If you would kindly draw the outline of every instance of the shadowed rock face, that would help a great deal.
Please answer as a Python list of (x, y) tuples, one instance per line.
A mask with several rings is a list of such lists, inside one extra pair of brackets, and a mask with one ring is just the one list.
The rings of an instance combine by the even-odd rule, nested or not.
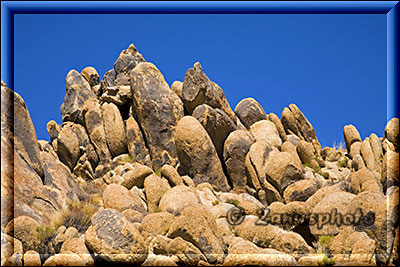
[[(399, 167), (398, 118), (388, 121), (383, 138), (372, 133), (363, 140), (354, 125), (346, 125), (343, 130), (345, 145), (321, 148), (312, 125), (296, 105), (292, 104), (282, 110), (281, 119), (273, 113), (266, 114), (262, 106), (252, 98), (243, 99), (232, 112), (222, 89), (205, 75), (199, 62), (187, 71), (183, 82), (175, 81), (170, 87), (154, 64), (147, 62), (134, 46), (130, 45), (128, 49), (122, 51), (111, 70), (106, 73), (101, 81), (95, 67), (86, 67), (80, 72), (71, 69), (66, 78), (65, 100), (61, 108), (62, 125), (51, 119), (47, 125), (50, 141), (38, 140), (27, 107), (21, 97), (1, 82), (1, 265), (91, 266), (99, 263), (157, 265), (323, 265), (335, 261), (337, 265), (398, 265), (397, 247), (399, 236), (398, 217)], [(321, 228), (316, 223), (326, 219), (317, 216), (331, 214), (343, 213), (342, 220), (356, 219), (351, 225), (326, 222)]]

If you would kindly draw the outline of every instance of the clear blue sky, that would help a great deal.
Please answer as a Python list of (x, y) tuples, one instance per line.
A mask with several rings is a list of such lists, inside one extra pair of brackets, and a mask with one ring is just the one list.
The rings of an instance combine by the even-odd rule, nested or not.
[(254, 97), (263, 107), (267, 113), (274, 112), (280, 117), (283, 108), (294, 102), (302, 111), (314, 127), (322, 146), (331, 146), (335, 142), (343, 141), (343, 126), (350, 123), (356, 125), (363, 139), (373, 132), (382, 137), (386, 123), (386, 15), (281, 15), (277, 14), (253, 15), (153, 15), (149, 14), (115, 15), (41, 15), (17, 14), (15, 18), (15, 71), (15, 91), (22, 95), (30, 112), (39, 139), (49, 140), (46, 128), (47, 122), (52, 119), (61, 124), (60, 107), (64, 100), (66, 75), (70, 69), (82, 70), (86, 65), (95, 67), (101, 77), (111, 69), (120, 52), (133, 42), (148, 62), (153, 62), (163, 74), (169, 85), (175, 80), (183, 80), (186, 72), (196, 61), (200, 62), (209, 78), (220, 85), (233, 109), (240, 100), (247, 97)]

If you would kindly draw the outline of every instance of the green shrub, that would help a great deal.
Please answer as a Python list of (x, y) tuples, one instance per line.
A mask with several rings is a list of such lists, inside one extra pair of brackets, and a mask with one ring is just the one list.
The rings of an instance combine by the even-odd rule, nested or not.
[(326, 255), (325, 254), (322, 260), (322, 264), (325, 266), (330, 266), (335, 264), (335, 262), (334, 258), (329, 257)]
[(161, 177), (161, 168), (160, 168), (156, 170), (155, 173), (157, 176)]
[(325, 179), (329, 179), (329, 173), (328, 172), (324, 172), (321, 174)]
[(212, 202), (212, 205), (215, 206), (219, 204), (220, 203), (219, 200), (216, 200)]
[(40, 255), (42, 263), (43, 262), (52, 255), (56, 254), (58, 252), (55, 248), (55, 244), (54, 240), (56, 235), (54, 230), (52, 227), (48, 226), (43, 227), (39, 225), (36, 229), (36, 230), (38, 234), (39, 240), (36, 247), (35, 246), (35, 251), (37, 251)]
[(347, 167), (348, 162), (348, 158), (346, 157), (344, 157), (344, 159), (338, 162), (337, 165), (339, 167)]
[(229, 199), (225, 202), (231, 204), (237, 207), (238, 207), (239, 203), (239, 201), (235, 199)]

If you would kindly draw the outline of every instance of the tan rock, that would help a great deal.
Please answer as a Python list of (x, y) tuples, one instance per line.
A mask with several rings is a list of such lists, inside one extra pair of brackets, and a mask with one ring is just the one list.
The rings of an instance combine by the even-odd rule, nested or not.
[(167, 190), (163, 195), (160, 201), (159, 207), (161, 211), (166, 212), (173, 213), (171, 214), (177, 215), (181, 213), (183, 209), (187, 206), (191, 206), (196, 204), (200, 204), (200, 200), (197, 192), (193, 189), (184, 185), (179, 185), (174, 187)]
[(70, 121), (82, 124), (84, 121), (83, 115), (84, 111), (82, 108), (88, 100), (95, 100), (96, 97), (92, 91), (90, 85), (86, 79), (75, 70), (70, 70), (65, 79), (66, 85), (64, 102), (61, 107), (61, 111), (63, 122)]
[(246, 128), (248, 128), (256, 122), (261, 120), (265, 120), (269, 118), (268, 117), (261, 105), (254, 99), (252, 98), (245, 98), (239, 102), (235, 108), (235, 112), (236, 114), (240, 119)]
[(206, 130), (212, 141), (216, 150), (217, 154), (221, 157), (223, 156), (223, 151), (224, 143), (230, 132), (236, 130), (236, 126), (234, 122), (225, 112), (217, 108), (213, 108), (207, 104), (203, 104), (196, 107), (191, 115), (195, 118), (202, 124), (205, 130)]
[(146, 148), (143, 136), (138, 124), (137, 123), (133, 117), (129, 117), (126, 121), (126, 138), (127, 146), (128, 150), (134, 161), (136, 161), (142, 164), (146, 164), (147, 165), (150, 160), (148, 156), (148, 149)]
[(247, 153), (250, 149), (250, 147), (255, 141), (253, 137), (245, 130), (236, 130), (229, 134), (224, 144), (224, 159), (228, 174), (234, 188), (239, 189), (244, 189), (247, 183), (246, 170), (246, 166), (245, 162)]
[(182, 99), (183, 97), (182, 92), (183, 82), (179, 81), (174, 81), (171, 86), (171, 90), (178, 96)]
[(84, 263), (83, 266), (94, 266), (94, 261), (87, 248), (85, 244), (85, 243), (84, 239), (76, 238), (71, 238), (63, 243), (62, 248), (61, 246), (60, 254), (70, 254), (71, 252), (76, 254), (81, 258), (83, 263)]
[(143, 219), (141, 225), (141, 233), (146, 232), (150, 234), (157, 235), (166, 235), (169, 229), (169, 228), (175, 219), (175, 216), (170, 213), (166, 212), (157, 212), (159, 213), (154, 213), (146, 215)]
[(175, 168), (170, 165), (166, 164), (161, 168), (161, 175), (167, 179), (171, 186), (182, 185), (183, 185), (183, 181), (182, 179)]
[(257, 215), (258, 211), (264, 208), (264, 205), (259, 201), (255, 198), (247, 193), (236, 194), (232, 193), (217, 193), (218, 198), (222, 201), (228, 203), (233, 204), (244, 211), (246, 213), (244, 214)]
[(56, 139), (58, 136), (61, 130), (60, 125), (57, 124), (54, 120), (50, 120), (47, 124), (47, 131), (51, 139), (52, 140)]
[(229, 187), (227, 180), (223, 172), (221, 163), (210, 138), (201, 124), (193, 117), (189, 116), (185, 116), (179, 121), (175, 131), (175, 140), (176, 150), (180, 163), (180, 167), (194, 180), (195, 184), (199, 184), (203, 182), (209, 182), (216, 190), (223, 191), (227, 191)]
[(353, 143), (362, 141), (359, 133), (355, 126), (354, 126), (350, 124), (345, 126), (344, 125), (343, 133), (347, 149), (348, 152), (350, 152), (350, 147), (351, 147)]
[(107, 145), (106, 134), (104, 128), (103, 118), (100, 103), (96, 100), (88, 100), (83, 108), (85, 114), (84, 117), (85, 126), (88, 133), (90, 139), (96, 151), (99, 158), (101, 165), (111, 160), (111, 155)]
[(171, 258), (171, 257), (163, 255), (158, 255), (150, 254), (145, 261), (141, 266), (177, 266), (177, 265)]
[(127, 187), (125, 188), (130, 189), (134, 186), (136, 186), (142, 189), (144, 185), (144, 181), (149, 175), (153, 174), (153, 173), (152, 169), (137, 162), (133, 164), (133, 169), (123, 174), (123, 180), (121, 184), (121, 185)]
[[(346, 208), (355, 197), (355, 195), (347, 192), (337, 192), (326, 195), (315, 207), (312, 212), (310, 220), (310, 229), (313, 235), (318, 239), (322, 236), (328, 235), (333, 236), (339, 232), (339, 228), (344, 224), (344, 220), (343, 216), (346, 216)], [(324, 221), (328, 218), (328, 221)]]
[(289, 185), (285, 190), (283, 195), (286, 203), (288, 203), (294, 201), (305, 201), (319, 189), (319, 188), (318, 184), (314, 181), (309, 179), (304, 179), (295, 182)]
[(61, 131), (57, 139), (57, 149), (58, 155), (61, 161), (72, 170), (74, 168), (77, 161), (80, 155), (80, 152), (79, 141), (77, 137), (71, 128), (71, 124), (61, 127)]
[(279, 136), (279, 133), (274, 123), (268, 120), (260, 120), (262, 121), (257, 121), (257, 122), (250, 126), (250, 131), (253, 135), (255, 137), (256, 141), (266, 141), (272, 146), (276, 146), (274, 147), (280, 148), (282, 141)]
[(301, 160), (298, 153), (297, 152), (295, 144), (294, 146), (290, 141), (286, 141), (282, 144), (281, 148), (281, 152), (287, 152), (291, 154), (295, 159), (298, 163), (299, 165), (302, 164)]
[(392, 118), (387, 124), (385, 128), (385, 138), (389, 140), (395, 146), (396, 152), (398, 152), (399, 146), (399, 118)]
[[(373, 172), (366, 168), (363, 168), (359, 170), (350, 174), (349, 178), (351, 190), (354, 194), (359, 194), (360, 192), (367, 191), (366, 189), (373, 190), (382, 194), (382, 189), (380, 183), (380, 182), (375, 176)], [(375, 184), (375, 186), (371, 185)]]
[(116, 105), (112, 103), (103, 103), (101, 106), (102, 114), (104, 123), (104, 127), (105, 135), (108, 147), (113, 157), (127, 152), (125, 130), (125, 128), (120, 111)]
[(360, 149), (360, 153), (365, 163), (366, 167), (373, 171), (377, 171), (378, 169), (378, 164), (375, 160), (375, 156), (374, 155), (368, 139), (365, 139), (362, 143)]
[(283, 142), (287, 141), (287, 136), (285, 130), (281, 121), (277, 115), (273, 113), (271, 113), (268, 115), (268, 119), (274, 123), (279, 133), (280, 138), (282, 141)]
[[(2, 231), (1, 236), (1, 266), (5, 266), (7, 262), (11, 264), (12, 260), (8, 260), (14, 255), (22, 255), (23, 253), (23, 247), (21, 241), (10, 236), (10, 235), (4, 234)], [(16, 258), (15, 256), (14, 259)]]
[(315, 158), (314, 154), (314, 150), (312, 144), (307, 142), (303, 140), (302, 140), (297, 144), (296, 149), (298, 154), (303, 164), (311, 164), (315, 161), (314, 158)]
[(175, 220), (171, 226), (168, 233), (168, 237), (172, 238), (181, 237), (187, 241), (190, 241), (204, 253), (209, 263), (213, 264), (216, 263), (222, 263), (223, 261), (224, 248), (223, 241), (215, 221), (210, 213), (201, 205), (186, 206), (182, 211), (182, 215)]
[(268, 161), (265, 166), (265, 170), (267, 177), (267, 181), (271, 183), (279, 192), (283, 192), (289, 184), (295, 181), (303, 179), (302, 171), (302, 167), (290, 153), (286, 152), (280, 152), (272, 151), (269, 155)]
[(111, 184), (106, 187), (103, 193), (103, 202), (104, 208), (109, 208), (117, 210), (121, 212), (126, 209), (133, 209), (143, 213), (145, 209), (141, 203), (128, 189), (123, 186), (115, 184)]
[(177, 256), (179, 261), (179, 264), (182, 265), (190, 266), (194, 266), (198, 265), (201, 260), (206, 261), (205, 257), (200, 250), (196, 246), (189, 242), (178, 236), (178, 237), (174, 238), (167, 246), (166, 251), (171, 255)]
[(86, 80), (90, 85), (91, 87), (95, 86), (99, 84), (99, 76), (96, 69), (94, 67), (88, 66), (89, 67), (85, 67), (81, 72), (81, 74)]
[(30, 251), (25, 252), (23, 259), (24, 265), (25, 266), (41, 266), (41, 261), (39, 253), (33, 250), (28, 250)]
[(85, 266), (85, 262), (84, 261), (80, 256), (76, 254), (71, 252), (68, 252), (64, 254), (55, 254), (55, 255), (48, 258), (43, 264), (43, 266)]
[(205, 75), (199, 62), (196, 62), (193, 67), (186, 72), (182, 88), (182, 95), (183, 101), (188, 112), (191, 114), (197, 106), (202, 104), (206, 104), (214, 108), (218, 108), (225, 112), (235, 123), (237, 117), (231, 109), (222, 89), (215, 83), (209, 80), (209, 78)]
[(354, 158), (356, 155), (362, 153), (360, 152), (362, 143), (361, 141), (357, 141), (355, 142), (350, 146), (350, 150), (349, 152), (350, 156)]
[(37, 249), (37, 247), (40, 243), (39, 232), (38, 234), (37, 228), (41, 226), (37, 221), (30, 217), (26, 216), (18, 216), (8, 223), (5, 229), (5, 233), (12, 236), (20, 241), (21, 241), (24, 251), (33, 250)]
[(102, 258), (108, 261), (123, 263), (140, 264), (144, 262), (147, 257), (148, 251), (146, 244), (138, 229), (135, 228), (132, 223), (128, 222), (118, 211), (111, 209), (101, 209), (92, 217), (92, 224), (85, 233), (85, 242), (88, 247)]
[(152, 175), (147, 176), (144, 182), (144, 189), (146, 196), (148, 208), (148, 212), (155, 212), (159, 209), (159, 205), (160, 201), (163, 196), (170, 188), (169, 184), (168, 183), (165, 179), (161, 179), (161, 178), (154, 174), (150, 174)]
[(130, 73), (131, 86), (134, 109), (137, 115), (138, 121), (143, 131), (151, 156), (153, 168), (158, 170), (163, 164), (168, 164), (175, 166), (177, 162), (177, 158), (174, 140), (174, 133), (177, 123), (184, 115), (182, 102), (178, 96), (171, 91), (163, 76), (156, 67), (151, 63), (142, 62), (138, 64)]
[(382, 164), (381, 182), (384, 188), (387, 188), (393, 185), (395, 185), (399, 183), (399, 153), (388, 150), (384, 156)]

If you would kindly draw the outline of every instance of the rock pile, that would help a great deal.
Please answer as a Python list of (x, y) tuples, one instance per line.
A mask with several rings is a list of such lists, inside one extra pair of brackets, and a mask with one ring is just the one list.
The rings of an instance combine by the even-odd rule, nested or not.
[(313, 127), (295, 103), (284, 108), (280, 117), (273, 113), (269, 113), (253, 98), (244, 99), (232, 110), (221, 87), (209, 79), (198, 62), (188, 70), (183, 81), (175, 81), (170, 87), (155, 65), (147, 61), (131, 44), (128, 49), (121, 52), (112, 69), (101, 78), (94, 67), (86, 67), (80, 72), (72, 69), (66, 76), (65, 98), (61, 107), (62, 125), (50, 120), (46, 126), (51, 141), (38, 140), (27, 108), (22, 98), (1, 82), (1, 264), (23, 266), (90, 266), (106, 262), (151, 265), (356, 265), (399, 264), (397, 248), (399, 240), (398, 212), (399, 184), (399, 118), (388, 121), (383, 138), (373, 134), (363, 140), (354, 125), (345, 125), (343, 132), (346, 147), (321, 147)]

